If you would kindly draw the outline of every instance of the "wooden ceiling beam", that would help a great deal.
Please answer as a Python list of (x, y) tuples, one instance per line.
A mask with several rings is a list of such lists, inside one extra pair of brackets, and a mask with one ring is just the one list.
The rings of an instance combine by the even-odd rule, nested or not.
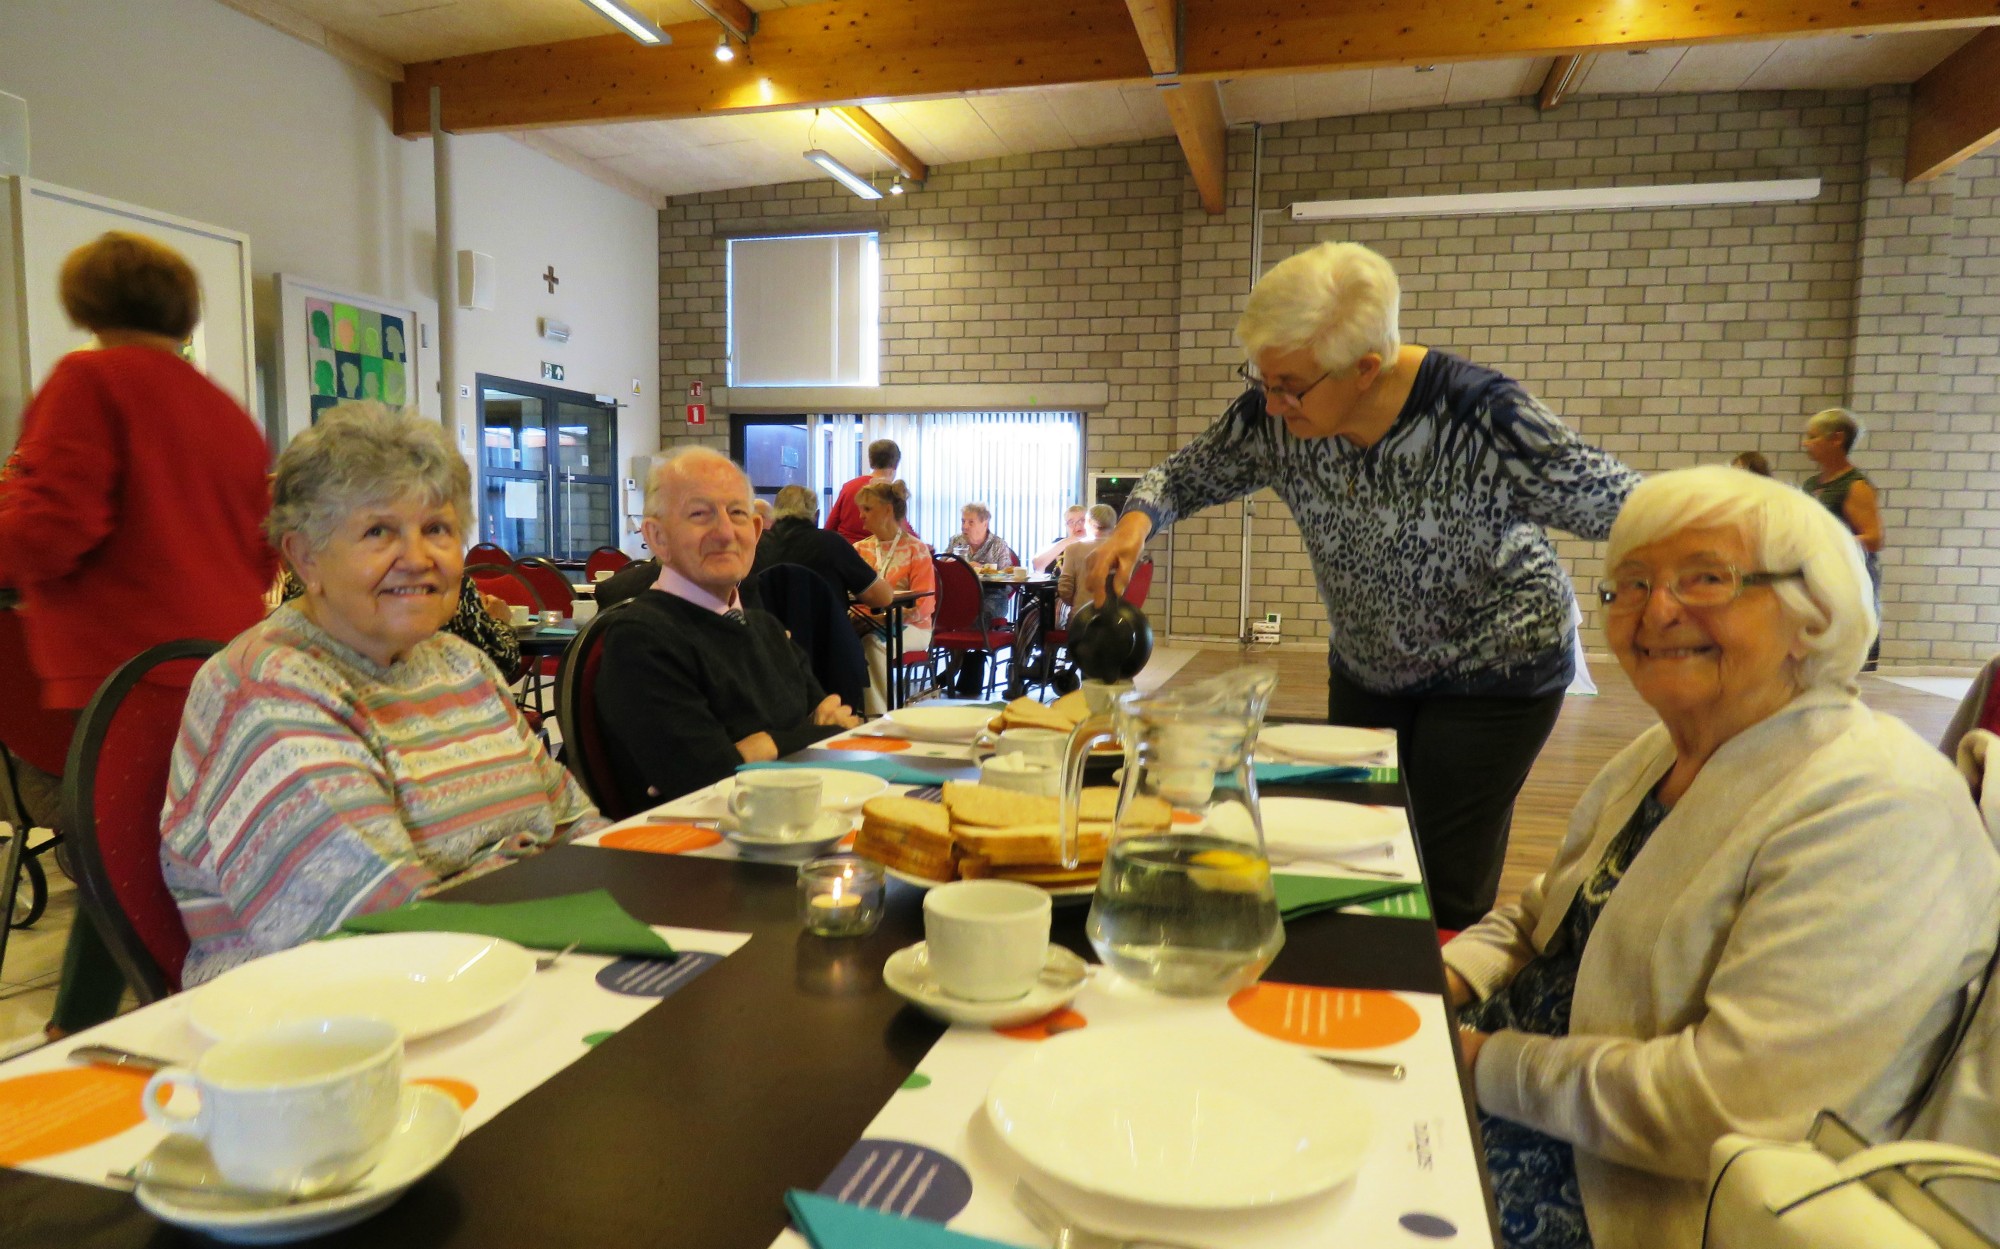
[(2000, 0), (1746, 0), (1720, 6), (1696, 0), (1660, 0), (1644, 5), (1606, 4), (1599, 0), (1354, 0), (1340, 4), (1309, 4), (1294, 0), (1185, 0), (1183, 74), (1222, 76), (1548, 56), (1615, 48), (1626, 50), (1831, 33), (1882, 33), (2000, 23)]
[(925, 182), (929, 167), (877, 119), (863, 108), (856, 106), (837, 106), (828, 110), (862, 141), (886, 159), (908, 179), (917, 183)]
[(1556, 57), (1538, 95), (1538, 106), (1541, 111), (1548, 111), (1558, 107), (1583, 79), (1590, 54), (1577, 53)]
[(725, 28), (736, 39), (747, 44), (758, 29), (758, 14), (742, 0), (690, 0), (694, 5), (707, 13)]
[(1205, 211), (1219, 216), (1225, 208), (1226, 124), (1217, 82), (1180, 82), (1179, 7), (1177, 0), (1125, 0), (1131, 20), (1157, 84)]
[[(946, 97), (1030, 87), (1146, 81), (1155, 71), (1136, 30), (1130, 0), (1012, 0), (996, 4), (959, 0), (829, 0), (761, 13), (752, 57), (724, 64), (712, 58), (713, 28), (705, 22), (676, 24), (671, 47), (649, 48), (614, 34), (409, 65), (395, 89), (395, 132), (410, 136), (428, 131), (428, 87), (441, 85), (446, 129), (463, 132)], [(1863, 33), (2000, 24), (2000, 0), (1744, 0), (1724, 6), (1697, 0), (1658, 0), (1642, 10), (1590, 0), (1356, 0), (1338, 5), (1290, 0), (1180, 0), (1179, 78), (1184, 82), (1276, 73), (1565, 55), (1609, 48), (1627, 49), (1838, 32)], [(1171, 13), (1173, 0), (1151, 0), (1155, 10)]]
[(2000, 139), (2000, 75), (2000, 26), (1982, 32), (1918, 80), (1913, 89), (1905, 175), (1907, 182), (1920, 183), (1934, 179)]

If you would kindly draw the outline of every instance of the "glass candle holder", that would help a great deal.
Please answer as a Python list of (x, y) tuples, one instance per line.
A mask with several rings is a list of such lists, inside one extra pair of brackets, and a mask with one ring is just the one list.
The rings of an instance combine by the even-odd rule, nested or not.
[(798, 904), (800, 917), (807, 931), (827, 937), (861, 936), (874, 932), (883, 913), (884, 875), (879, 863), (853, 855), (831, 855), (808, 860), (798, 869)]

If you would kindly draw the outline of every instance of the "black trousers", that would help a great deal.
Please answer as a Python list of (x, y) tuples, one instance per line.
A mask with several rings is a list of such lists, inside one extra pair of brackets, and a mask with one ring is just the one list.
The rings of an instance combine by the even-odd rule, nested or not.
[(1559, 692), (1535, 697), (1429, 696), (1404, 697), (1377, 694), (1329, 671), (1329, 723), (1394, 729), (1414, 830), (1437, 923), (1442, 928), (1461, 929), (1481, 919), (1495, 904), (1515, 799), (1559, 715), (1565, 694)]

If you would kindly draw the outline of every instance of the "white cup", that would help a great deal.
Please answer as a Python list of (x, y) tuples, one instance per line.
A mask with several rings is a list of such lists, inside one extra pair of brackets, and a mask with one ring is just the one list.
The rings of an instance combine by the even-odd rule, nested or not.
[(572, 603), (572, 621), (579, 627), (594, 618), (597, 613), (598, 607), (593, 598), (579, 597)]
[[(191, 1069), (170, 1066), (152, 1075), (142, 1095), (143, 1110), (154, 1125), (204, 1141), (222, 1178), (232, 1187), (301, 1196), (334, 1192), (351, 1186), (378, 1162), (397, 1121), (403, 1054), (400, 1032), (387, 1022), (362, 1017), (295, 1021), (214, 1045)], [(176, 1114), (166, 1104), (175, 1086), (195, 1089), (200, 1106), (194, 1115)]]
[(532, 609), (525, 605), (510, 605), (509, 611), (511, 623), (517, 627), (530, 625), (534, 618)]
[(822, 779), (813, 773), (783, 768), (770, 768), (738, 773), (728, 799), (729, 812), (741, 828), (753, 834), (770, 837), (794, 837), (803, 835), (817, 820), (821, 808)]
[(614, 575), (614, 570), (599, 570), (592, 575), (593, 583), (600, 583), (607, 580)]
[(1034, 795), (1057, 796), (1060, 788), (1061, 768), (1057, 763), (1018, 753), (995, 755), (980, 764), (980, 778), (982, 784)]
[(976, 880), (944, 884), (925, 893), (923, 905), (928, 963), (938, 987), (947, 995), (968, 1001), (1004, 1001), (1024, 997), (1034, 986), (1046, 961), (1052, 912), (1050, 896), (1045, 890), (1016, 881)]

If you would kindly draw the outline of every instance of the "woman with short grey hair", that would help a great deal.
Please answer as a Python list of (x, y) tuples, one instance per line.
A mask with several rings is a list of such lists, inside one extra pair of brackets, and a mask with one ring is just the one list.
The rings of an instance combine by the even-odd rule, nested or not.
[(1697, 1249), (1710, 1147), (1726, 1132), (1799, 1140), (1821, 1109), (1833, 1109), (1871, 1140), (1897, 1138), (1993, 951), (2000, 859), (1953, 766), (1905, 725), (1860, 703), (1854, 681), (1876, 624), (1866, 571), (1843, 526), (1800, 491), (1720, 464), (1661, 473), (1634, 489), (1612, 531), (1601, 595), (1610, 650), (1659, 721), (1604, 767), (1581, 798), (1550, 870), (1444, 948), (1448, 985), (1480, 1110), (1485, 1153), (1507, 1249)]
[(1573, 591), (1546, 529), (1602, 540), (1638, 476), (1606, 453), (1582, 442), (1518, 382), (1453, 355), (1402, 341), (1399, 328), (1400, 284), (1387, 259), (1356, 243), (1326, 243), (1283, 260), (1255, 285), (1238, 326), (1248, 387), (1213, 426), (1142, 479), (1085, 574), (1085, 590), (1098, 598), (1107, 572), (1126, 586), (1148, 536), (1195, 512), (1272, 488), (1283, 498), (1300, 529), (1330, 623), (1328, 720), (1393, 729), (1436, 917), (1448, 929), (1477, 920), (1496, 898), (1514, 799), (1554, 724), (1574, 672)]
[(195, 985), (249, 959), (322, 936), (357, 914), (393, 908), (602, 824), (575, 781), (546, 755), (487, 657), (441, 629), (458, 605), (470, 501), (469, 471), (437, 422), (370, 403), (332, 408), (278, 458), (268, 531), (304, 590), (205, 663), (194, 680), (173, 754), (162, 826), (162, 867), (191, 939), (181, 983)]

